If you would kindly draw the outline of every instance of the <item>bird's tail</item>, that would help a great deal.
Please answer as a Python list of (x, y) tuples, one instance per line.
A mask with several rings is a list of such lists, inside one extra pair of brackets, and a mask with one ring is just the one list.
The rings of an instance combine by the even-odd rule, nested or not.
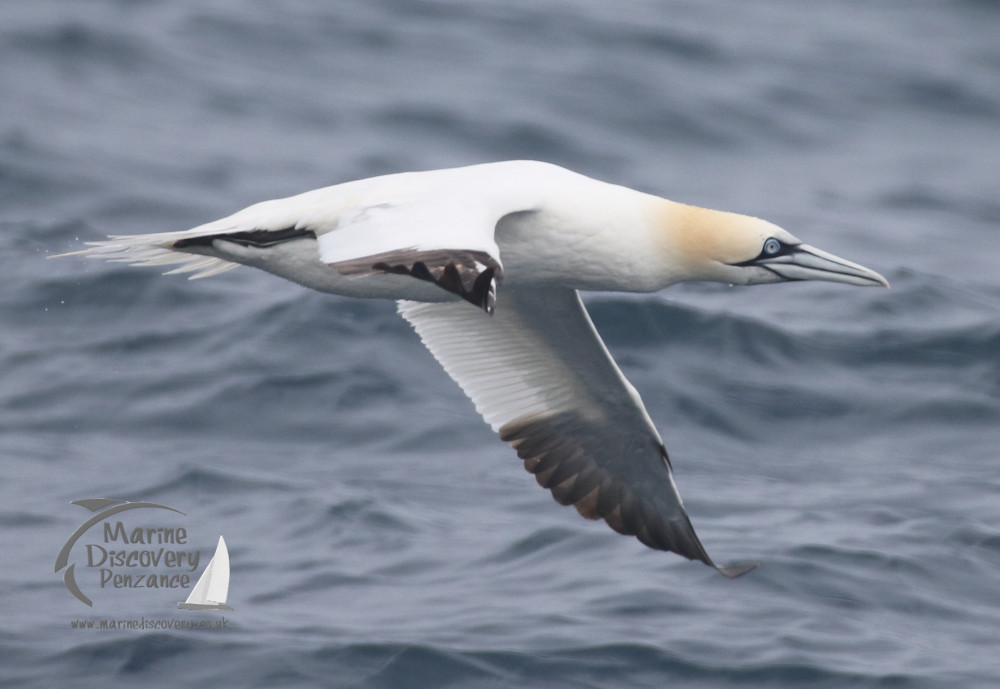
[(195, 246), (176, 249), (175, 245), (178, 241), (192, 236), (190, 231), (137, 235), (124, 235), (112, 236), (103, 241), (86, 242), (88, 248), (51, 256), (49, 258), (80, 256), (105, 259), (112, 262), (118, 262), (144, 266), (161, 266), (178, 265), (165, 274), (191, 273), (189, 279), (202, 278), (222, 273), (239, 265), (216, 256), (203, 253), (208, 248)]

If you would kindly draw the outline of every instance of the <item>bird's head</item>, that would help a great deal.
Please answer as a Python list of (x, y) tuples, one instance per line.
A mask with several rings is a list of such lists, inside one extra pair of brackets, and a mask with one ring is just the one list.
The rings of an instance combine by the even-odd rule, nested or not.
[(814, 280), (845, 283), (862, 286), (890, 287), (885, 278), (870, 269), (805, 244), (785, 230), (769, 222), (753, 217), (672, 203), (665, 222), (667, 244), (675, 265), (680, 266), (680, 280), (703, 280), (745, 285)]

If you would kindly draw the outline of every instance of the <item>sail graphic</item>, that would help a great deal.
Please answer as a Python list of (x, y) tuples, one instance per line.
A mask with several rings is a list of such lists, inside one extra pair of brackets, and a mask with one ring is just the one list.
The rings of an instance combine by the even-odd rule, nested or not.
[(223, 537), (220, 535), (216, 550), (201, 576), (192, 590), (186, 601), (177, 603), (178, 608), (196, 610), (233, 610), (225, 604), (228, 594), (230, 571), (229, 554)]

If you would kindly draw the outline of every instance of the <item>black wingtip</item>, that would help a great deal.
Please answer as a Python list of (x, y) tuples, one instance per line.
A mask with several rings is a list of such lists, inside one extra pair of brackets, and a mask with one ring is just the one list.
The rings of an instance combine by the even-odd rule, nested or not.
[[(474, 293), (478, 291), (481, 295), (480, 300), (480, 306), (487, 314), (492, 316), (495, 312), (497, 288), (497, 281), (494, 275), (494, 269), (490, 268), (477, 278)], [(486, 284), (484, 288), (480, 281)]]
[(311, 229), (304, 229), (293, 226), (281, 229), (259, 229), (186, 237), (175, 241), (168, 247), (177, 250), (195, 247), (207, 247), (211, 248), (215, 240), (222, 240), (235, 243), (246, 247), (267, 248), (288, 241), (306, 237), (316, 239), (315, 232)]
[(738, 578), (757, 568), (759, 563), (751, 562), (730, 563), (724, 566), (715, 565), (715, 569), (726, 578), (731, 579)]

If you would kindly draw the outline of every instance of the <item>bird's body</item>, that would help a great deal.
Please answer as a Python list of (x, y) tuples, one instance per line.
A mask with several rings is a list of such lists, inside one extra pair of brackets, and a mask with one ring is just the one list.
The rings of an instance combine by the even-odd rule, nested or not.
[(350, 296), (400, 300), (399, 310), (493, 428), (516, 448), (526, 467), (562, 504), (574, 504), (583, 516), (603, 519), (617, 531), (637, 536), (645, 544), (706, 562), (730, 577), (743, 573), (750, 566), (717, 567), (697, 539), (673, 482), (665, 448), (636, 391), (619, 371), (591, 323), (576, 290), (651, 292), (684, 280), (714, 280), (738, 284), (821, 279), (864, 285), (888, 285), (877, 273), (799, 243), (791, 234), (761, 219), (687, 206), (538, 162), (514, 161), (435, 171), (397, 174), (356, 181), (251, 206), (226, 218), (183, 232), (114, 237), (80, 253), (140, 264), (182, 264), (175, 271), (201, 278), (244, 263), (320, 291)]
[[(416, 252), (458, 248), (502, 255), (506, 287), (552, 283), (576, 289), (636, 291), (637, 280), (646, 279), (639, 291), (652, 291), (666, 285), (652, 263), (656, 237), (647, 230), (657, 220), (658, 206), (671, 202), (626, 188), (594, 180), (553, 165), (521, 161), (509, 162), (416, 173), (400, 173), (345, 183), (285, 198), (255, 204), (230, 216), (183, 232), (141, 236), (146, 244), (230, 235), (243, 239), (242, 243), (224, 242), (211, 246), (187, 244), (189, 254), (157, 252), (156, 259), (186, 264), (181, 268), (204, 272), (227, 264), (199, 261), (198, 254), (257, 267), (316, 290), (357, 297), (429, 300), (444, 300), (448, 294), (411, 279), (399, 279), (380, 271), (361, 274), (328, 269), (331, 264), (407, 249)], [(262, 232), (256, 242), (243, 234), (258, 229), (277, 237), (280, 231), (302, 231), (297, 240), (275, 241)], [(377, 273), (377, 280), (363, 279)]]

